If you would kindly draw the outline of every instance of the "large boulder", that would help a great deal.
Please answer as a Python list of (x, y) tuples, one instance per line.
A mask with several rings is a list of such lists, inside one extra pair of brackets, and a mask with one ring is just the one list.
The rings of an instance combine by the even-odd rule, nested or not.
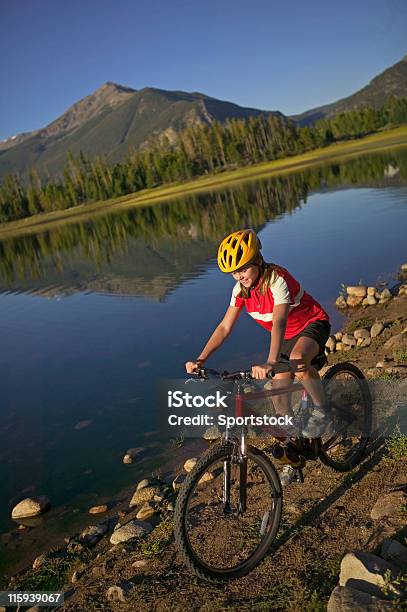
[(327, 612), (386, 612), (389, 610), (396, 610), (390, 601), (384, 601), (374, 596), (350, 587), (336, 586), (332, 592), (327, 605)]
[(370, 338), (370, 332), (368, 329), (364, 328), (359, 328), (355, 330), (353, 334), (356, 339), (363, 339)]
[(387, 539), (383, 541), (381, 548), (381, 556), (386, 560), (390, 562), (395, 563), (402, 567), (407, 567), (407, 547), (395, 540), (391, 539)]
[(136, 448), (132, 448), (128, 449), (123, 457), (123, 463), (128, 464), (132, 464), (135, 460), (140, 458), (145, 455), (147, 449), (143, 447), (138, 447)]
[(125, 542), (129, 540), (135, 539), (139, 539), (149, 534), (153, 529), (152, 525), (146, 522), (137, 520), (133, 520), (118, 528), (114, 530), (110, 538), (110, 543), (114, 545)]
[(372, 338), (377, 337), (384, 329), (384, 324), (381, 322), (375, 322), (370, 329), (370, 334)]
[(339, 585), (365, 592), (380, 598), (385, 599), (390, 597), (385, 595), (383, 590), (386, 586), (386, 581), (385, 576), (387, 572), (393, 578), (397, 578), (397, 570), (395, 566), (375, 555), (360, 551), (348, 553), (343, 557), (341, 564), (339, 580)]
[(367, 292), (367, 288), (365, 286), (359, 285), (357, 286), (348, 286), (347, 288), (347, 292), (348, 296), (353, 296), (362, 298), (366, 297)]
[(365, 298), (353, 295), (348, 295), (346, 302), (349, 307), (355, 307), (361, 305), (364, 299)]
[(155, 495), (160, 491), (160, 487), (150, 486), (145, 487), (135, 491), (129, 503), (130, 508), (131, 507), (142, 504), (149, 501), (153, 500)]
[(23, 518), (35, 517), (40, 515), (49, 509), (50, 503), (48, 499), (44, 496), (37, 497), (33, 497), (24, 499), (15, 506), (12, 511), (12, 519), (17, 520)]
[(356, 346), (357, 342), (356, 343), (356, 338), (352, 335), (348, 333), (345, 333), (342, 339), (342, 344), (345, 344), (351, 347), (352, 347)]

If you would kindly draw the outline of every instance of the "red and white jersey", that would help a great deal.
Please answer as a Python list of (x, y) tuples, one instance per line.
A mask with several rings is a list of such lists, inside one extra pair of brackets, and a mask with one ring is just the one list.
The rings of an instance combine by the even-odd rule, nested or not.
[(328, 314), (324, 310), (309, 294), (304, 291), (300, 284), (286, 269), (277, 266), (268, 287), (263, 296), (259, 290), (259, 283), (250, 290), (249, 298), (240, 297), (241, 288), (238, 281), (233, 290), (230, 306), (239, 307), (245, 306), (248, 313), (261, 325), (271, 332), (273, 326), (273, 310), (275, 305), (284, 304), (290, 304), (284, 339), (289, 339), (297, 335), (309, 324), (318, 320), (329, 320)]

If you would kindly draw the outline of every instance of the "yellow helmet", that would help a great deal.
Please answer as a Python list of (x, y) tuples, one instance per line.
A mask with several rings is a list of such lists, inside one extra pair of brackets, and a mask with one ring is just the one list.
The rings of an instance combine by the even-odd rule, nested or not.
[(218, 250), (218, 264), (221, 271), (227, 273), (232, 273), (250, 263), (259, 253), (261, 248), (261, 243), (253, 229), (244, 229), (232, 233), (225, 238), (221, 243)]

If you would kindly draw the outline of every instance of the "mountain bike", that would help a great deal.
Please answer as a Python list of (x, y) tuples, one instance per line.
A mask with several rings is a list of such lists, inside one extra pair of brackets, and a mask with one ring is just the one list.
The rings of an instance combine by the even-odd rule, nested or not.
[[(201, 578), (215, 582), (221, 582), (236, 579), (250, 572), (264, 559), (277, 535), (282, 512), (283, 492), (278, 473), (267, 452), (247, 442), (248, 428), (243, 425), (238, 436), (228, 428), (218, 442), (214, 443), (198, 461), (181, 486), (177, 500), (174, 517), (175, 538), (179, 553), (189, 568)], [(372, 428), (372, 400), (367, 382), (362, 372), (353, 363), (343, 362), (330, 367), (322, 378), (327, 399), (338, 421), (333, 431), (318, 438), (302, 438), (300, 434), (289, 441), (303, 461), (320, 459), (324, 463), (340, 473), (353, 469), (363, 458)], [(250, 370), (228, 373), (202, 368), (196, 373), (198, 379), (218, 378), (223, 381), (234, 381), (234, 411), (236, 417), (243, 416), (247, 406), (251, 401), (268, 398), (269, 403), (275, 395), (297, 392), (301, 393), (301, 402), (293, 409), (298, 424), (304, 422), (312, 409), (312, 401), (302, 384), (294, 379), (286, 387), (264, 389), (259, 392), (245, 393), (247, 386), (253, 384)], [(302, 467), (297, 467), (298, 479), (304, 482)], [(282, 359), (281, 364), (287, 367), (289, 362)]]

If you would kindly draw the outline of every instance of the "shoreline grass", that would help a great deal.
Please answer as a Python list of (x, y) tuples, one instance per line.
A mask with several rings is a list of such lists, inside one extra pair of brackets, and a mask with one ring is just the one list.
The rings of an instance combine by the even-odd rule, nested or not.
[(64, 224), (85, 221), (110, 212), (141, 206), (147, 206), (190, 195), (208, 192), (250, 180), (284, 175), (304, 170), (314, 166), (318, 166), (338, 161), (342, 162), (365, 153), (374, 153), (389, 148), (398, 148), (407, 146), (407, 125), (398, 128), (376, 133), (360, 139), (337, 143), (302, 154), (208, 175), (202, 176), (185, 183), (177, 183), (141, 191), (117, 198), (84, 204), (63, 210), (43, 213), (15, 221), (0, 224), (0, 240), (52, 229)]

